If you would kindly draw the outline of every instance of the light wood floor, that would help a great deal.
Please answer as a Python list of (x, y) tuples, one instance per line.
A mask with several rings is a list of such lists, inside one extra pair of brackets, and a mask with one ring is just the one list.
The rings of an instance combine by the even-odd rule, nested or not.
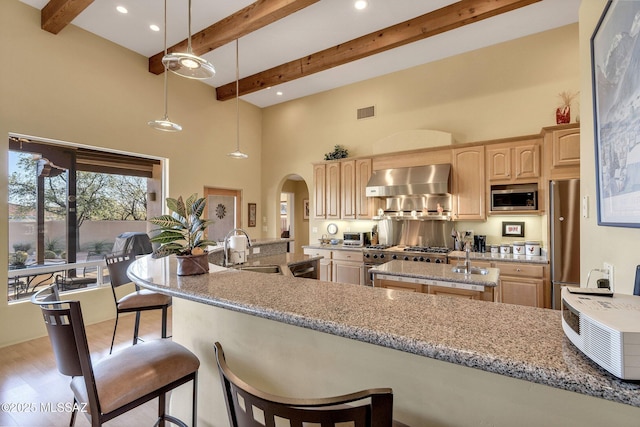
[[(63, 405), (73, 402), (73, 397), (69, 386), (70, 378), (58, 373), (48, 336), (11, 346), (0, 348), (0, 426), (26, 426), (41, 427), (68, 426), (71, 415), (62, 408), (62, 412), (46, 411), (47, 404), (55, 409), (58, 404)], [(98, 360), (108, 355), (114, 325), (114, 321), (106, 321), (101, 323), (87, 326), (87, 333), (90, 351), (94, 360)], [(109, 427), (153, 426), (157, 416), (157, 398), (105, 424)], [(140, 336), (145, 340), (160, 338), (161, 318), (159, 309), (142, 313), (140, 325)], [(120, 317), (114, 348), (114, 351), (131, 345), (135, 315), (127, 314)], [(82, 427), (90, 425), (85, 415), (81, 413), (76, 418), (75, 426)], [(36, 408), (35, 412), (18, 412), (18, 405)], [(168, 329), (171, 336), (171, 313), (168, 317)], [(14, 405), (11, 412), (6, 412), (7, 404)]]

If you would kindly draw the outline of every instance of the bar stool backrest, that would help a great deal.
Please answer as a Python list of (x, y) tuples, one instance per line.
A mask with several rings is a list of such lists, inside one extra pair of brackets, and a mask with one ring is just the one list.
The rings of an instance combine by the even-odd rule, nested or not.
[(273, 395), (257, 389), (246, 383), (232, 372), (226, 363), (221, 343), (215, 343), (215, 351), (230, 422), (232, 427), (275, 427), (277, 419), (287, 420), (290, 427), (302, 427), (304, 423), (315, 423), (323, 427), (332, 427), (346, 425), (356, 427), (392, 427), (392, 415), (393, 399), (392, 390), (388, 388), (370, 389), (335, 397), (311, 399), (290, 398)]

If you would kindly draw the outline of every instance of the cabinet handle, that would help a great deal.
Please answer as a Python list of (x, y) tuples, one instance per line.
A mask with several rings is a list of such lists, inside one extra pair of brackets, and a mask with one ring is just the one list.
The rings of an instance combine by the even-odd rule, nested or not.
[(516, 268), (516, 271), (519, 272), (522, 270), (520, 268)]

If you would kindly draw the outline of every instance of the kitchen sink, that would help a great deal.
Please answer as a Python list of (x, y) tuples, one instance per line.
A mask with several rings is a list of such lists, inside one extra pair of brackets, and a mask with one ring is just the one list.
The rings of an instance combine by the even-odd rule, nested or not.
[(279, 265), (256, 265), (252, 266), (239, 266), (234, 268), (244, 271), (248, 271), (261, 273), (274, 274), (282, 274), (282, 271)]
[(488, 274), (488, 269), (479, 267), (470, 267), (468, 272), (465, 266), (459, 265), (452, 268), (452, 272), (456, 273), (467, 274), (475, 274), (484, 275)]

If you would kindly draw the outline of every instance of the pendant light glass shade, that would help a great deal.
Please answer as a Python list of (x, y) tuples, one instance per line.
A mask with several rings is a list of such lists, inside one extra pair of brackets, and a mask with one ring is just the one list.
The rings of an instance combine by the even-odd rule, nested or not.
[[(166, 66), (165, 65), (164, 76), (164, 115), (162, 119), (158, 120), (149, 121), (148, 125), (157, 130), (165, 131), (170, 132), (175, 132), (183, 130), (180, 125), (169, 120), (168, 113), (168, 75)], [(166, 0), (164, 2), (164, 50), (166, 55), (167, 48), (166, 29), (167, 13)]]
[(227, 155), (231, 157), (237, 159), (244, 159), (248, 158), (248, 155), (240, 151), (240, 133), (239, 110), (239, 58), (238, 39), (236, 39), (236, 126), (237, 130), (236, 137), (236, 151), (235, 151)]
[(188, 1), (188, 45), (186, 53), (180, 53), (176, 52), (169, 54), (165, 53), (162, 62), (167, 69), (183, 77), (194, 79), (207, 79), (215, 76), (215, 70), (212, 64), (203, 58), (197, 56), (192, 53), (191, 38), (191, 0)]

